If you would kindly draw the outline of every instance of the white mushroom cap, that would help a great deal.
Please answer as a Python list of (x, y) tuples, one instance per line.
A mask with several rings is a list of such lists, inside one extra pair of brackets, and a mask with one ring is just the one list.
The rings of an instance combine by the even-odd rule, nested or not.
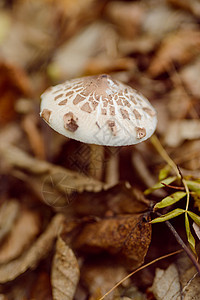
[(145, 97), (130, 87), (118, 81), (113, 79), (108, 75), (99, 75), (86, 77), (70, 80), (46, 90), (41, 96), (41, 117), (56, 131), (67, 137), (86, 143), (111, 146), (117, 146), (137, 144), (149, 138), (155, 130), (157, 122), (156, 111)]

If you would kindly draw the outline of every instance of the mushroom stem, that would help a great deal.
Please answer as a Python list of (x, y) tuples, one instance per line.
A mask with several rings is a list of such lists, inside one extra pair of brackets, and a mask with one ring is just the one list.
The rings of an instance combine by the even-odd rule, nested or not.
[(119, 180), (119, 153), (117, 149), (116, 151), (116, 147), (109, 147), (110, 152), (110, 156), (106, 164), (106, 170), (105, 179), (106, 183), (110, 184), (111, 185), (116, 185)]
[(104, 147), (100, 145), (91, 144), (90, 147), (90, 154), (89, 171), (89, 175), (94, 178), (100, 180), (102, 179), (103, 170), (104, 154)]

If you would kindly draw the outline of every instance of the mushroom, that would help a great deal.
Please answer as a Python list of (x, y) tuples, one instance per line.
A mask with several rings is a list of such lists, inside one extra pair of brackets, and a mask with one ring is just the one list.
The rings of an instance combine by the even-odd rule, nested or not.
[(156, 111), (145, 97), (129, 86), (122, 83), (108, 75), (104, 74), (103, 75), (91, 76), (70, 80), (58, 85), (48, 88), (41, 96), (41, 117), (56, 131), (67, 137), (86, 143), (99, 145), (112, 146), (121, 146), (137, 144), (149, 138), (155, 130), (157, 123)]

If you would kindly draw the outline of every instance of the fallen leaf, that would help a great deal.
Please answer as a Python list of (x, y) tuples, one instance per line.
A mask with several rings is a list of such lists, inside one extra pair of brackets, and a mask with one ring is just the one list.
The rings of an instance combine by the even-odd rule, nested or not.
[(175, 6), (176, 7), (180, 9), (183, 9), (188, 11), (192, 13), (196, 16), (199, 17), (200, 15), (200, 4), (198, 0), (190, 0), (186, 1), (178, 0), (168, 0), (168, 3)]
[(16, 100), (20, 97), (24, 96), (25, 97), (30, 97), (31, 93), (31, 86), (28, 78), (24, 70), (11, 64), (6, 63), (2, 61), (0, 61), (0, 92), (1, 96), (0, 101), (0, 124), (3, 125), (9, 122), (14, 119), (16, 115), (15, 108)]
[(112, 1), (107, 4), (107, 5), (105, 9), (105, 12), (108, 19), (117, 26), (122, 35), (131, 39), (132, 39), (140, 32), (142, 23), (144, 22), (145, 14), (145, 10), (144, 6), (140, 3), (127, 2), (119, 1)]
[(74, 296), (77, 284), (79, 280), (80, 273), (78, 263), (74, 254), (67, 244), (63, 241), (61, 237), (58, 237), (56, 245), (56, 251), (53, 259), (51, 275), (51, 279), (53, 298), (55, 300), (72, 300)]
[(38, 216), (35, 212), (33, 212), (26, 210), (24, 210), (20, 212), (20, 216), (13, 225), (14, 225), (12, 230), (7, 238), (1, 246), (0, 251), (0, 264), (4, 263), (4, 264), (11, 260), (12, 260), (19, 256), (31, 243), (38, 234), (40, 229), (40, 224)]
[(4, 265), (0, 265), (0, 283), (4, 283), (10, 281), (14, 279), (29, 269), (35, 269), (38, 264), (48, 253), (52, 249), (53, 243), (59, 232), (64, 219), (64, 216), (58, 213), (51, 221), (47, 228), (39, 237), (32, 246), (28, 249), (26, 253), (25, 253), (17, 259), (14, 260)]
[(182, 29), (177, 32), (169, 34), (163, 41), (156, 54), (150, 64), (148, 71), (151, 76), (155, 77), (161, 74), (170, 70), (173, 63), (181, 65), (190, 62), (193, 58), (199, 54), (200, 48), (200, 32), (197, 30), (186, 29)]
[(46, 272), (40, 272), (38, 276), (36, 280), (37, 281), (34, 281), (32, 289), (30, 296), (30, 299), (44, 300), (52, 300), (51, 286), (50, 281), (50, 277), (48, 273)]
[(198, 59), (193, 62), (182, 69), (180, 73), (180, 76), (183, 82), (192, 94), (194, 96), (198, 98), (200, 98), (200, 92), (198, 88), (198, 79), (200, 76), (200, 59), (198, 56)]
[(193, 224), (193, 228), (199, 240), (200, 240), (200, 226), (198, 226), (194, 221)]
[(185, 300), (189, 300), (193, 299), (197, 300), (199, 299), (200, 291), (200, 277), (199, 277), (195, 267), (191, 261), (187, 256), (186, 254), (182, 254), (179, 258), (176, 263), (176, 265), (178, 269), (180, 281), (182, 288), (182, 298)]
[(15, 200), (11, 200), (9, 201), (5, 201), (0, 207), (0, 242), (4, 239), (11, 230), (16, 219), (19, 215), (20, 211), (20, 207), (19, 203)]
[(0, 145), (0, 152), (2, 156), (8, 164), (18, 169), (26, 170), (34, 175), (38, 175), (34, 178), (37, 183), (37, 188), (41, 193), (41, 199), (47, 204), (53, 207), (58, 207), (62, 206), (69, 205), (70, 201), (69, 198), (73, 193), (78, 192), (80, 193), (84, 191), (97, 192), (108, 189), (110, 185), (81, 174), (77, 172), (66, 169), (32, 157), (25, 152), (14, 146)]
[(82, 225), (81, 231), (72, 242), (73, 248), (81, 250), (85, 252), (101, 252), (106, 251), (111, 254), (117, 256), (119, 261), (128, 262), (130, 267), (136, 267), (142, 264), (150, 243), (151, 239), (151, 226), (149, 222), (145, 219), (144, 214), (137, 214), (133, 215), (121, 215), (114, 217), (103, 219), (84, 226)]
[(166, 131), (165, 138), (164, 140), (165, 144), (171, 147), (178, 147), (184, 140), (188, 140), (199, 139), (200, 137), (200, 121), (198, 120), (188, 120), (184, 119), (186, 120), (177, 120), (171, 121)]
[(158, 269), (156, 269), (156, 273), (152, 287), (152, 291), (156, 299), (157, 300), (164, 300), (162, 299), (169, 300), (181, 300), (181, 286), (180, 286), (178, 270), (174, 264), (171, 264), (166, 270)]
[[(128, 275), (127, 271), (121, 266), (119, 266), (115, 264), (113, 266), (112, 262), (108, 262), (107, 260), (103, 260), (99, 259), (100, 260), (93, 262), (95, 263), (86, 263), (84, 267), (81, 270), (81, 282), (88, 288), (90, 296), (89, 300), (94, 300), (98, 299), (104, 295), (107, 292), (118, 282), (123, 278)], [(111, 294), (106, 297), (107, 300), (112, 299), (118, 299), (119, 295), (119, 290), (116, 288)], [(130, 285), (130, 280), (126, 280), (123, 284), (123, 287), (126, 287), (129, 283)]]

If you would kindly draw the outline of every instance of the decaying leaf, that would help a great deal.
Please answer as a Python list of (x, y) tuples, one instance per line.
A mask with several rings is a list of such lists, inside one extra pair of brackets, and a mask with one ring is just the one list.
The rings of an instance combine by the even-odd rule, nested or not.
[(44, 300), (52, 300), (51, 286), (50, 281), (50, 277), (48, 273), (46, 272), (41, 272), (34, 283), (33, 284), (31, 293), (30, 297), (31, 299)]
[(165, 270), (157, 269), (152, 288), (152, 291), (156, 299), (157, 300), (164, 300), (162, 299), (169, 300), (181, 300), (181, 286), (180, 286), (178, 270), (174, 264), (172, 264)]
[(0, 95), (1, 93), (0, 102), (0, 122), (1, 126), (5, 124), (14, 119), (14, 118), (16, 114), (15, 110), (15, 106), (16, 100), (20, 97), (24, 96), (29, 97), (31, 96), (31, 89), (29, 80), (27, 76), (23, 70), (11, 64), (7, 64), (4, 62), (0, 60)]
[(200, 121), (198, 120), (188, 120), (184, 119), (186, 120), (177, 120), (171, 121), (171, 122), (168, 127), (165, 136), (165, 144), (171, 147), (176, 147), (180, 145), (184, 140), (188, 140), (199, 139), (200, 137)]
[(134, 215), (121, 215), (114, 217), (108, 218), (83, 226), (81, 232), (72, 242), (73, 248), (78, 249), (84, 251), (95, 252), (99, 252), (106, 251), (111, 254), (115, 255), (121, 261), (129, 261), (129, 267), (135, 267), (142, 264), (150, 243), (151, 239), (151, 227), (150, 223), (146, 220), (143, 214), (136, 214)]
[[(93, 263), (89, 263), (84, 266), (81, 273), (82, 273), (81, 280), (83, 283), (88, 289), (90, 294), (90, 298), (88, 299), (93, 300), (98, 299), (104, 295), (107, 292), (118, 282), (123, 278), (128, 275), (126, 270), (121, 266), (110, 263), (106, 260), (101, 260), (101, 259)], [(113, 292), (106, 297), (107, 300), (116, 299), (120, 296), (119, 290), (116, 288)], [(131, 282), (128, 280), (123, 283), (123, 287), (125, 287)]]
[(186, 29), (182, 29), (175, 33), (173, 33), (166, 37), (162, 43), (155, 57), (152, 61), (149, 67), (149, 73), (154, 77), (158, 76), (164, 72), (171, 70), (172, 63), (178, 64), (180, 65), (184, 64), (188, 62), (192, 59), (199, 54), (200, 48), (200, 32), (197, 30)]
[(193, 228), (199, 240), (200, 240), (200, 226), (198, 226), (194, 221), (193, 224)]
[(37, 266), (41, 259), (43, 259), (48, 253), (52, 247), (54, 241), (61, 228), (64, 217), (61, 214), (57, 214), (52, 220), (45, 231), (41, 234), (34, 244), (32, 245), (28, 251), (18, 258), (6, 264), (0, 265), (0, 283), (4, 283), (12, 280), (23, 273), (29, 269), (33, 269)]
[(0, 264), (4, 263), (4, 264), (13, 259), (14, 259), (20, 255), (34, 239), (38, 234), (40, 229), (40, 224), (38, 216), (35, 212), (33, 212), (26, 210), (24, 210), (20, 212), (20, 218), (18, 218), (14, 224), (13, 228), (9, 235), (5, 241), (2, 245), (0, 249)]
[(168, 0), (168, 2), (176, 7), (180, 8), (181, 10), (181, 8), (188, 11), (193, 13), (194, 15), (199, 17), (200, 15), (200, 4), (198, 0), (190, 0), (186, 1), (178, 0)]
[(0, 207), (0, 241), (2, 241), (6, 235), (10, 232), (15, 221), (19, 214), (20, 207), (18, 202), (15, 200), (11, 200), (9, 201), (5, 201)]
[[(41, 197), (48, 205), (53, 206), (63, 206), (69, 204), (69, 198), (72, 193), (77, 192), (81, 192), (85, 191), (96, 192), (108, 189), (110, 185), (81, 174), (77, 172), (66, 169), (32, 157), (18, 148), (10, 145), (9, 147), (1, 146), (0, 144), (0, 152), (8, 164), (12, 166), (23, 170), (24, 169), (34, 175), (40, 175), (40, 178), (36, 177), (35, 179), (38, 185), (38, 190), (40, 190), (42, 194)], [(58, 191), (64, 194), (60, 199), (59, 197)]]
[(54, 256), (52, 267), (51, 276), (52, 291), (54, 300), (73, 300), (74, 295), (79, 278), (80, 273), (78, 263), (74, 254), (70, 247), (65, 243), (61, 237), (58, 237), (56, 245), (56, 252)]
[(114, 23), (119, 29), (122, 35), (127, 37), (131, 39), (140, 32), (141, 28), (141, 25), (144, 20), (145, 15), (145, 11), (143, 5), (140, 4), (142, 3), (125, 2), (121, 1), (115, 2), (117, 1), (110, 1), (106, 7), (106, 14), (110, 21)]
[(176, 263), (176, 265), (178, 269), (180, 281), (182, 288), (182, 298), (185, 300), (189, 300), (193, 299), (197, 300), (199, 299), (200, 291), (200, 278), (197, 273), (196, 269), (189, 259), (186, 254), (182, 254), (179, 258)]

